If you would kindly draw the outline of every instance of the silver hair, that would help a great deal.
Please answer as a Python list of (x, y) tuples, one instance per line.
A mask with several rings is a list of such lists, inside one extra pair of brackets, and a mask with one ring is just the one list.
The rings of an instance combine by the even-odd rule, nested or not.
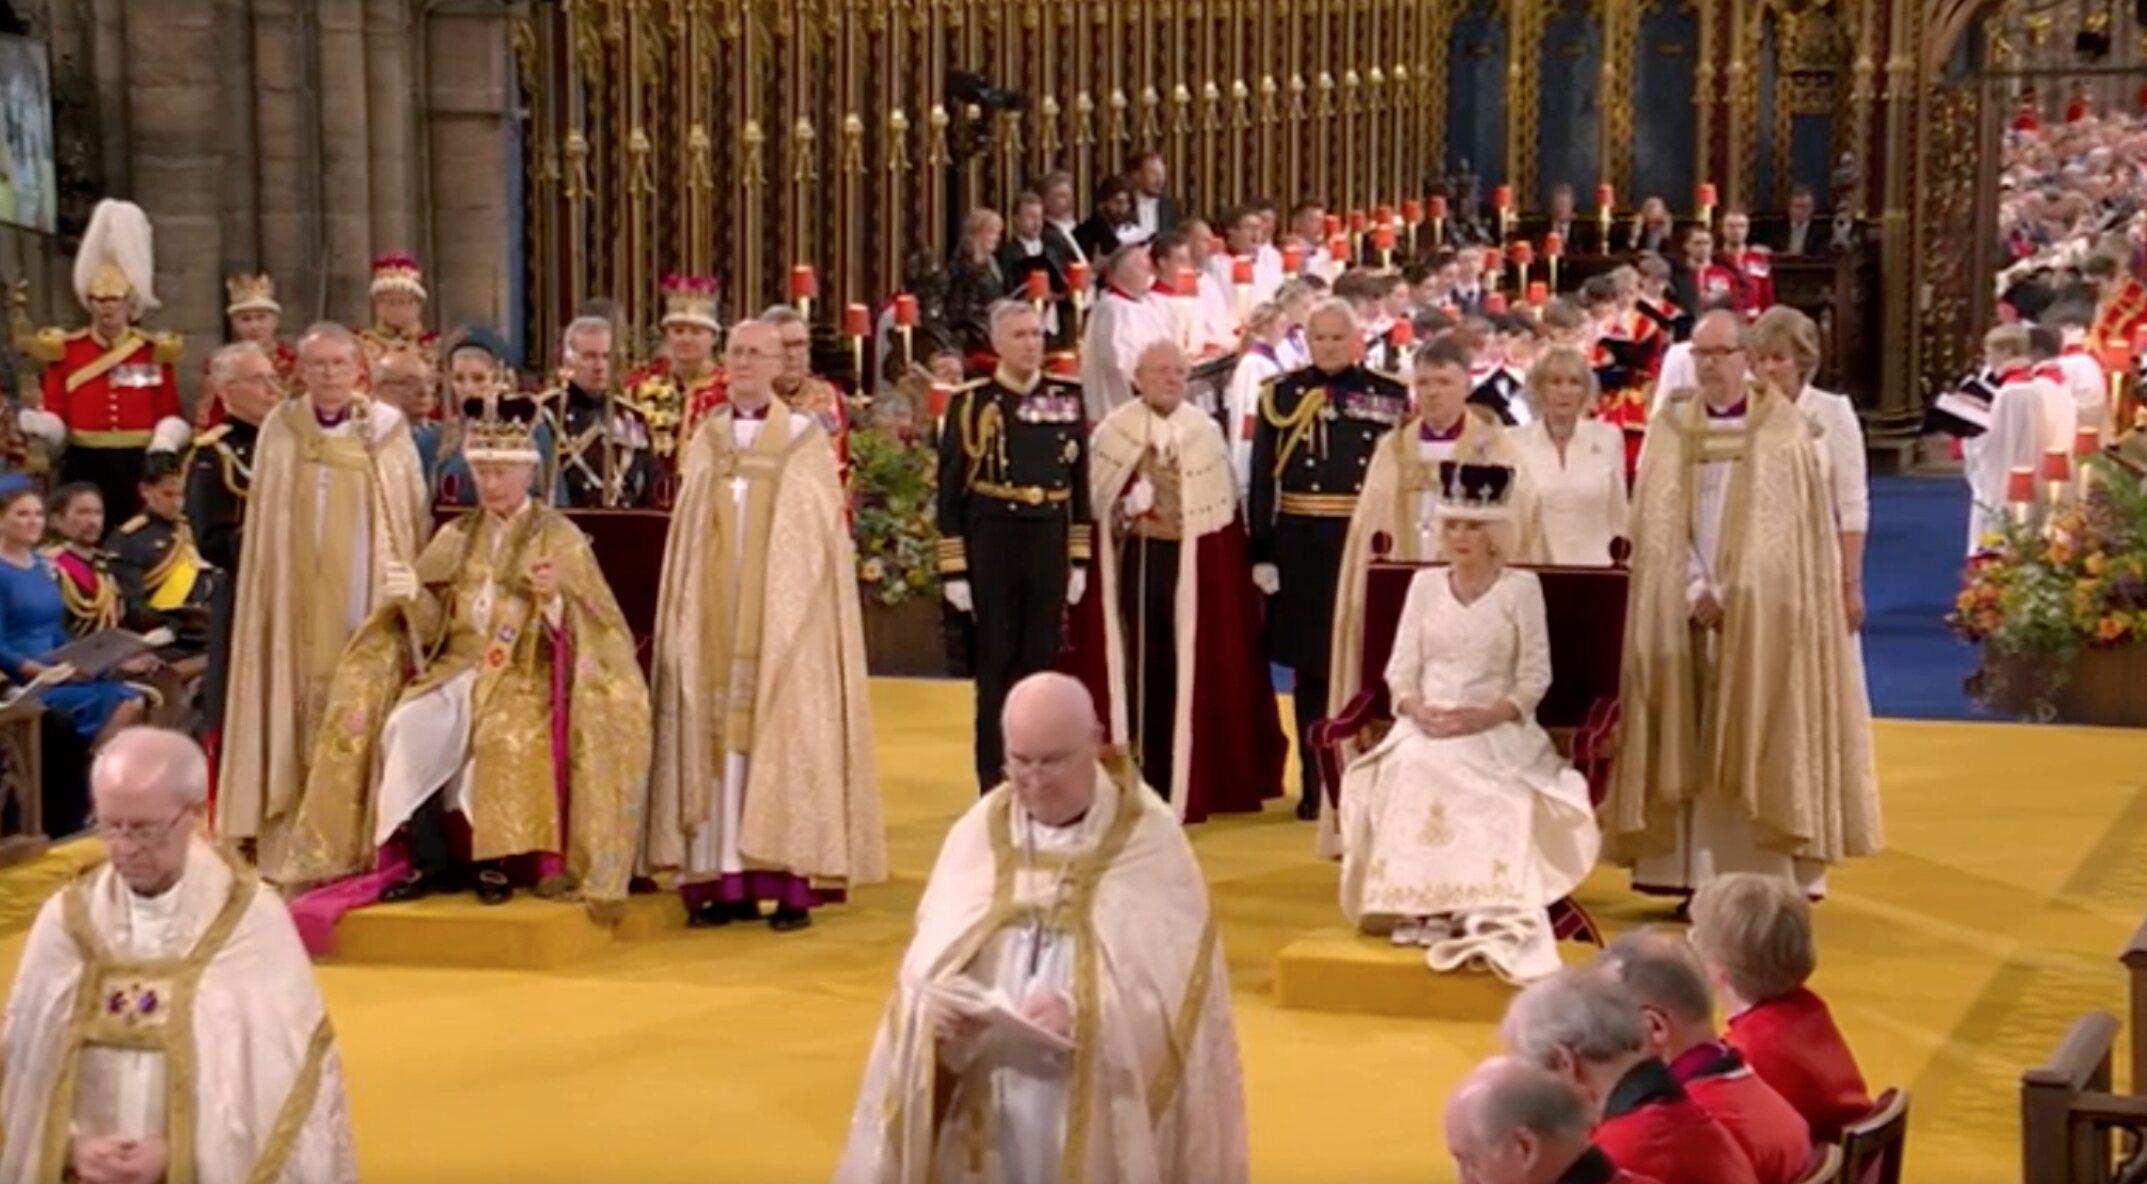
[(757, 319), (763, 323), (780, 327), (784, 325), (796, 323), (805, 323), (805, 318), (796, 308), (786, 304), (776, 304), (770, 306), (761, 312)]
[(138, 725), (120, 732), (100, 750), (91, 767), (91, 786), (100, 786), (120, 775), (120, 769), (167, 788), (176, 803), (186, 808), (205, 805), (208, 795), (208, 769), (205, 754), (194, 738), (173, 729)]
[(210, 356), (208, 370), (212, 385), (221, 386), (232, 381), (232, 372), (238, 360), (250, 352), (268, 361), (269, 355), (256, 341), (240, 341), (226, 344), (220, 347)]
[(1036, 316), (1036, 309), (1025, 301), (1010, 299), (1001, 299), (992, 304), (988, 312), (988, 331), (990, 336), (996, 337), (1007, 320), (1018, 315)]
[(1482, 1083), (1472, 1118), (1477, 1135), (1487, 1141), (1499, 1141), (1514, 1132), (1524, 1130), (1543, 1137), (1562, 1140), (1587, 1138), (1597, 1118), (1587, 1099), (1570, 1082), (1534, 1065), (1515, 1065), (1488, 1076)]
[(1702, 1023), (1711, 1020), (1715, 1008), (1712, 992), (1687, 943), (1650, 928), (1622, 935), (1610, 943), (1598, 960), (1619, 979), (1639, 1004), (1658, 1008), (1681, 1020)]
[(612, 321), (605, 317), (593, 315), (582, 315), (575, 318), (562, 331), (561, 340), (563, 353), (571, 353), (573, 341), (578, 337), (595, 332), (601, 332), (609, 336), (616, 336), (615, 327)]
[(1645, 1040), (1638, 1004), (1623, 984), (1598, 972), (1570, 968), (1529, 985), (1512, 999), (1501, 1025), (1501, 1037), (1509, 1050), (1531, 1064), (1550, 1067), (1559, 1049), (1584, 1062), (1604, 1063), (1641, 1051)]
[(325, 340), (343, 345), (355, 355), (362, 353), (360, 344), (355, 334), (347, 327), (337, 322), (329, 321), (320, 321), (312, 324), (299, 336), (296, 347), (301, 353), (312, 343)]
[(1346, 299), (1329, 296), (1319, 301), (1307, 314), (1303, 323), (1309, 328), (1313, 322), (1324, 316), (1339, 316), (1345, 318), (1352, 334), (1361, 332), (1362, 322), (1354, 306)]

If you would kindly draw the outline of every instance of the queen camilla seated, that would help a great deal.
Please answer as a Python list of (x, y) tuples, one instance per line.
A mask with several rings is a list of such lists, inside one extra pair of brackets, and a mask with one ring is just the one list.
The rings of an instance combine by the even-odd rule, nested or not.
[(1548, 908), (1583, 879), (1597, 858), (1599, 838), (1585, 779), (1561, 758), (1533, 713), (1553, 680), (1543, 591), (1535, 573), (1505, 567), (1516, 536), (1510, 508), (1516, 471), (1506, 466), (1449, 461), (1440, 466), (1438, 511), (1444, 565), (1413, 576), (1385, 674), (1397, 721), (1383, 742), (1348, 767), (1340, 796), (1342, 910), (1363, 931), (1389, 933), (1396, 944), (1423, 946), (1431, 969), (1445, 972), (1476, 963), (1511, 981), (1526, 982), (1554, 972), (1561, 966)]

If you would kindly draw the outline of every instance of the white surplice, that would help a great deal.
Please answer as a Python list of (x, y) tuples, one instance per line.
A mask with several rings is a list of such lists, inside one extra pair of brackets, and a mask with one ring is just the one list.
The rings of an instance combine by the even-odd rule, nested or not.
[[(695, 834), (689, 853), (689, 870), (701, 874), (740, 875), (747, 869), (740, 847), (740, 831), (748, 769), (748, 754), (732, 751), (725, 753), (721, 783), (710, 797), (714, 816)], [(754, 447), (766, 419), (729, 417), (734, 452), (743, 455)], [(733, 502), (736, 522), (745, 523), (750, 483), (743, 475), (728, 480), (727, 491)], [(742, 567), (746, 558), (747, 531), (740, 529), (733, 534), (730, 561), (734, 567)], [(730, 628), (736, 630), (736, 611), (742, 611), (743, 597), (736, 603)], [(759, 595), (760, 589), (748, 589), (746, 595)]]
[[(1740, 803), (1711, 794), (1683, 805), (1677, 814), (1672, 849), (1665, 854), (1638, 858), (1634, 865), (1633, 884), (1653, 890), (1675, 892), (1694, 890), (1723, 873), (1748, 872), (1788, 880), (1814, 898), (1824, 894), (1826, 863), (1759, 848), (1752, 838), (1752, 819)], [(1729, 486), (1739, 460), (1714, 460), (1699, 464), (1695, 484), (1687, 588), (1688, 603), (1696, 605), (1704, 593), (1722, 601), (1724, 594), (1717, 567), (1722, 522)], [(1734, 415), (1709, 415), (1709, 426), (1721, 432), (1742, 429), (1745, 419), (1741, 409)], [(1719, 640), (1719, 632), (1708, 632), (1704, 643), (1711, 649)]]
[(1510, 981), (1528, 981), (1557, 971), (1561, 964), (1546, 909), (1587, 876), (1601, 846), (1585, 780), (1560, 757), (1532, 713), (1553, 679), (1541, 584), (1534, 573), (1507, 568), (1484, 594), (1468, 604), (1453, 596), (1448, 568), (1422, 570), (1412, 580), (1385, 675), (1392, 700), (1413, 696), (1436, 708), (1512, 703), (1521, 718), (1473, 735), (1438, 738), (1399, 718), (1384, 741), (1349, 767), (1341, 789), (1342, 909), (1352, 922), (1373, 932), (1413, 918), (1447, 917), (1451, 933), (1430, 945), (1426, 959), (1434, 970), (1450, 971), (1478, 959)]
[(1108, 285), (1098, 297), (1084, 331), (1080, 373), (1088, 422), (1098, 422), (1113, 409), (1135, 397), (1130, 379), (1141, 352), (1157, 342), (1180, 340), (1180, 321), (1163, 299), (1151, 294), (1133, 296)]
[(1545, 552), (1549, 562), (1555, 565), (1605, 567), (1611, 565), (1610, 542), (1627, 534), (1628, 506), (1623, 433), (1617, 426), (1584, 418), (1576, 423), (1562, 454), (1543, 420), (1531, 423), (1510, 432), (1526, 479), (1538, 497)]
[[(1063, 1153), (1070, 1056), (1041, 1044), (986, 1036), (962, 1046), (942, 1048), (942, 1060), (960, 1078), (937, 1135), (935, 1157), (940, 1181), (971, 1180), (967, 1127), (977, 1108), (989, 1109), (998, 1117), (994, 1152), (998, 1170), (987, 1177), (1008, 1184), (1046, 1184), (1055, 1179)], [(1073, 944), (1066, 935), (1040, 924), (1004, 928), (989, 939), (963, 973), (987, 987), (999, 989), (1018, 1006), (1033, 991), (1055, 992), (1071, 1002)], [(1018, 823), (1022, 850), (1049, 861), (1049, 872), (1025, 859), (1015, 897), (1047, 910), (1059, 907), (1072, 887), (1066, 881), (1067, 859), (1096, 842), (1100, 814), (1093, 812), (1081, 821), (1065, 827), (1048, 827), (1024, 816)]]
[(1249, 489), (1249, 471), (1253, 434), (1261, 398), (1267, 381), (1285, 372), (1279, 348), (1255, 341), (1247, 346), (1234, 370), (1227, 396), (1227, 420), (1229, 427), (1229, 442), (1238, 493), (1242, 499)]
[(2007, 519), (2007, 487), (2009, 472), (2016, 467), (2036, 471), (2047, 447), (2071, 447), (2071, 434), (2058, 435), (2068, 408), (2078, 417), (2069, 395), (2054, 383), (2036, 379), (2025, 365), (2001, 372), (1991, 404), (1989, 429), (1981, 435), (1963, 439), (1963, 473), (1971, 492), (1967, 553), (1972, 555), (1983, 549), (1983, 539), (2001, 532)]

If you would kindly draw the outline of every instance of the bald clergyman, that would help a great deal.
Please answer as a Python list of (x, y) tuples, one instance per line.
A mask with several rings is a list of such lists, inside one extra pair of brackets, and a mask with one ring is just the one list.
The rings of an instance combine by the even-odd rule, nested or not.
[(1596, 1118), (1593, 1106), (1577, 1088), (1553, 1074), (1511, 1057), (1496, 1057), (1483, 1063), (1457, 1086), (1450, 1098), (1444, 1116), (1446, 1142), (1462, 1178), (1480, 1184), (1655, 1184), (1655, 1180), (1620, 1169), (1588, 1140)]
[(0, 1035), (7, 1071), (0, 1097), (0, 1180), (122, 1184), (188, 1179), (204, 1184), (343, 1184), (357, 1179), (338, 1049), (304, 950), (281, 898), (202, 837), (208, 768), (199, 746), (177, 732), (139, 727), (120, 734), (101, 751), (91, 771), (96, 826), (111, 855), (44, 904), (27, 939)]
[(1118, 762), (1104, 760), (1093, 701), (1077, 681), (1049, 672), (1022, 681), (1007, 698), (1002, 722), (1009, 778), (958, 819), (938, 856), (859, 1095), (837, 1184), (995, 1184), (999, 1182), (1239, 1184), (1249, 1175), (1241, 1077), (1224, 960), (1199, 866), (1171, 810)]

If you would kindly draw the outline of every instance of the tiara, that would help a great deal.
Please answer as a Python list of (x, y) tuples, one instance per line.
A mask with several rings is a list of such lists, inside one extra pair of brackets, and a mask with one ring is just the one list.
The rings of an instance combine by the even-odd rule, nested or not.
[(470, 462), (537, 463), (542, 459), (535, 436), (539, 415), (536, 400), (525, 393), (509, 390), (485, 397), (466, 400), (464, 406), (463, 453)]
[(229, 276), (226, 281), (227, 301), (226, 315), (249, 311), (281, 312), (280, 306), (275, 297), (275, 286), (271, 277), (265, 273), (239, 273)]

